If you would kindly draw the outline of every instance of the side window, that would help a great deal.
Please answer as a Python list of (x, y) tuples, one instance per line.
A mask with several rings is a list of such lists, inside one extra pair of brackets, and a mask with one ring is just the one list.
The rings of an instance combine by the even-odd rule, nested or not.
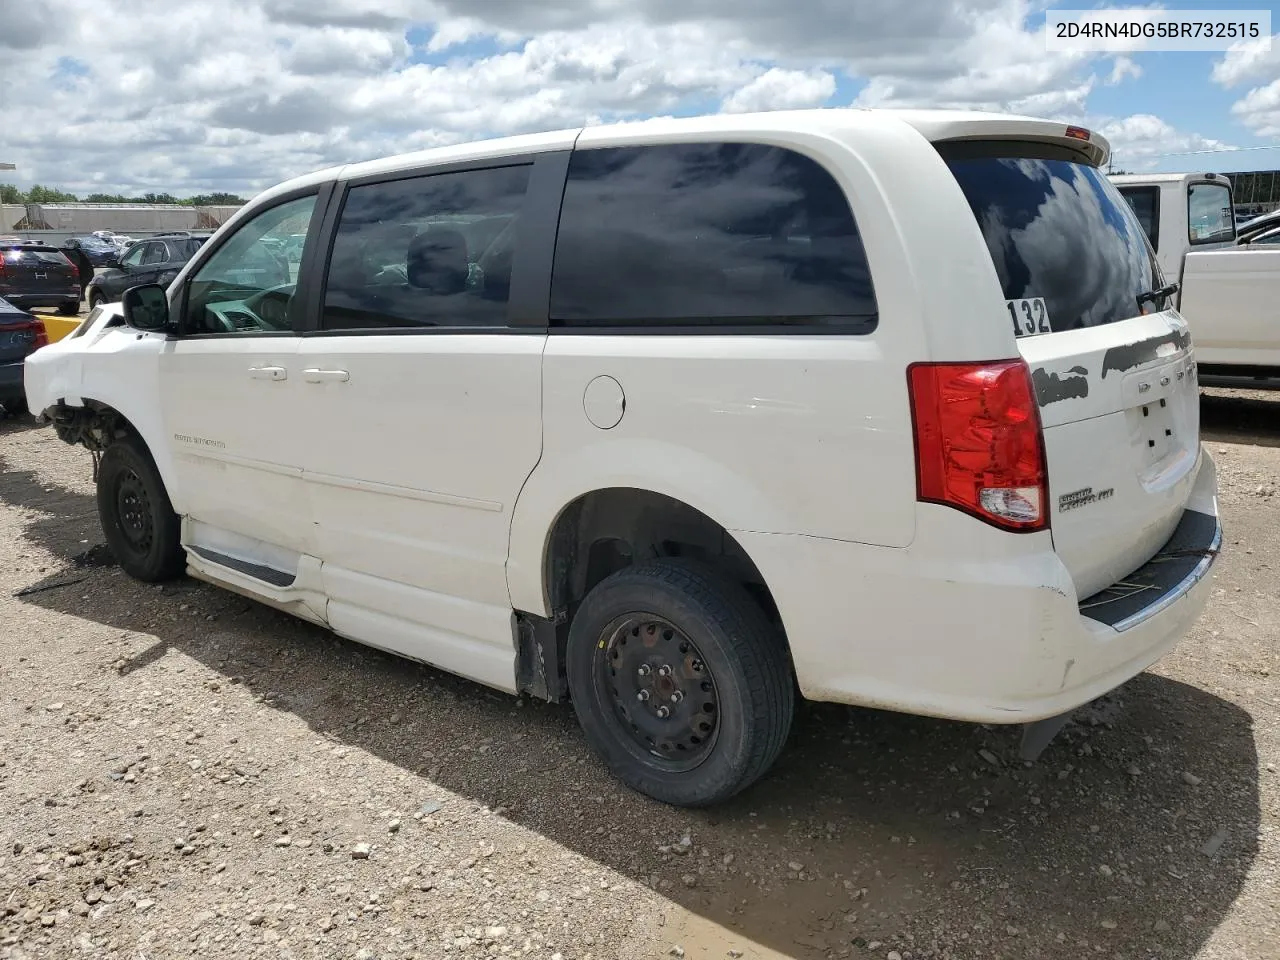
[(353, 187), (348, 192), (338, 223), (328, 267), (321, 328), (329, 330), (441, 327), (498, 327), (506, 325), (517, 225), (529, 179), (529, 164), (428, 175)]
[(161, 242), (152, 241), (144, 245), (144, 250), (142, 260), (143, 265), (159, 264), (166, 262), (167, 256), (165, 245)]
[(550, 318), (561, 325), (722, 326), (788, 325), (807, 330), (824, 327), (868, 333), (877, 323), (877, 307), (865, 251), (847, 199), (831, 175), (815, 161), (787, 149), (757, 144), (702, 143), (576, 150), (570, 162), (555, 253)]
[(1152, 248), (1158, 250), (1158, 205), (1159, 187), (1129, 187), (1118, 190), (1134, 212), (1144, 232), (1152, 244)]
[(1230, 190), (1226, 185), (1209, 183), (1194, 183), (1189, 188), (1188, 201), (1189, 240), (1191, 244), (1200, 244), (1230, 241), (1236, 237)]
[(133, 267), (138, 267), (142, 265), (142, 259), (146, 244), (137, 244), (127, 252), (121, 260), (122, 266)]
[(214, 333), (273, 334), (292, 330), (296, 267), (280, 254), (280, 240), (296, 233), (306, 233), (318, 198), (312, 195), (283, 203), (259, 213), (241, 225), (193, 275), (188, 286), (184, 332), (190, 334)]

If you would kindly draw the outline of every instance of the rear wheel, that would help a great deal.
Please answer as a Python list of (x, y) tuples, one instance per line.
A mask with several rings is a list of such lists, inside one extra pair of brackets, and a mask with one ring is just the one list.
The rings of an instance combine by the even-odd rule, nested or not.
[(79, 303), (78, 301), (74, 303), (66, 303), (59, 305), (57, 309), (59, 314), (65, 316), (75, 316), (79, 311)]
[(681, 806), (707, 806), (726, 800), (758, 780), (778, 758), (789, 733), (794, 707), (791, 667), (782, 639), (744, 588), (709, 569), (670, 561), (655, 561), (625, 569), (603, 580), (590, 592), (574, 618), (569, 637), (566, 668), (571, 696), (587, 740), (614, 774), (628, 786), (663, 802)]
[(140, 439), (131, 435), (116, 441), (103, 453), (98, 473), (97, 498), (100, 517), (105, 538), (122, 569), (131, 576), (147, 582), (156, 582), (174, 578), (185, 570), (185, 554), (180, 542), (180, 521), (173, 509), (153, 459)]

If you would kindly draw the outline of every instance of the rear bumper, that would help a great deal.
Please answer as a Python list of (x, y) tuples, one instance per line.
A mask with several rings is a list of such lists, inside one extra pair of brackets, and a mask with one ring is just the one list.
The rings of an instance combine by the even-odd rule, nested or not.
[(25, 309), (32, 307), (57, 307), (69, 304), (79, 304), (81, 298), (78, 289), (51, 293), (26, 294), (16, 293), (3, 293), (4, 299), (15, 306)]
[(25, 397), (24, 382), (24, 364), (21, 360), (17, 362), (0, 362), (0, 403), (9, 400), (21, 399)]
[[(1174, 647), (1191, 628), (1208, 599), (1219, 531), (1216, 466), (1203, 449), (1181, 536), (1191, 527), (1202, 544), (1180, 559), (1176, 577), (1147, 565), (1132, 576), (1153, 578), (1146, 605), (1130, 603), (1105, 613), (1106, 590), (1081, 604), (1068, 573), (1053, 550), (1050, 534), (1012, 535), (988, 528), (944, 507), (922, 504), (916, 542), (906, 549), (879, 548), (844, 542), (741, 532), (734, 533), (764, 574), (784, 620), (801, 690), (809, 699), (853, 704), (974, 722), (1023, 723), (1056, 716), (1089, 702), (1140, 673)], [(1184, 546), (1176, 532), (1168, 550)]]

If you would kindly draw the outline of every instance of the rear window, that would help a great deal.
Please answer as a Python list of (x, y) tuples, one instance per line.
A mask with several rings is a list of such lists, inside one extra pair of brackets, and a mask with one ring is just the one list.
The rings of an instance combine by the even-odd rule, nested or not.
[(709, 329), (782, 325), (861, 334), (875, 328), (877, 307), (865, 253), (849, 203), (831, 174), (810, 158), (780, 147), (741, 143), (692, 143), (578, 150), (571, 158), (556, 246), (551, 294), (551, 317), (562, 324)]
[[(1038, 144), (983, 142), (939, 144), (940, 151), (957, 180), (979, 224), (1003, 288), (1010, 319), (1018, 336), (1057, 332), (1112, 323), (1142, 314), (1138, 296), (1163, 286), (1151, 247), (1135, 213), (1104, 174), (1071, 151)], [(1161, 303), (1148, 305), (1146, 309), (1164, 309)]]
[(70, 263), (63, 254), (57, 251), (34, 249), (30, 247), (21, 246), (3, 249), (4, 258), (11, 264), (50, 265), (66, 266)]
[(1192, 245), (1233, 241), (1236, 235), (1230, 189), (1224, 184), (1201, 182), (1191, 184), (1188, 193), (1189, 240)]

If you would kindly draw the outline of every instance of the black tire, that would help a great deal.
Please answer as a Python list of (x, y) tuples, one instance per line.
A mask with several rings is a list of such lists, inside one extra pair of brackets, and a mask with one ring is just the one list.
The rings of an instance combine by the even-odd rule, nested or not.
[[(591, 590), (571, 622), (566, 661), (568, 688), (587, 741), (617, 778), (630, 787), (661, 802), (684, 807), (703, 807), (723, 802), (753, 784), (772, 766), (785, 745), (794, 713), (794, 689), (790, 661), (782, 638), (744, 588), (707, 568), (678, 561), (658, 560), (629, 567), (603, 580)], [(663, 708), (676, 712), (665, 718), (655, 713)], [(645, 686), (665, 682), (665, 689)]]
[(96, 290), (89, 294), (88, 303), (90, 310), (96, 309), (99, 306), (105, 301), (105, 297)]
[(25, 396), (0, 400), (0, 407), (4, 412), (5, 415), (13, 417), (20, 417), (28, 413), (29, 409)]
[(58, 306), (57, 311), (60, 315), (67, 316), (73, 316), (78, 314), (80, 305), (78, 300), (76, 303), (62, 304)]
[(132, 577), (147, 582), (158, 582), (175, 578), (185, 571), (185, 553), (180, 542), (180, 521), (173, 508), (153, 459), (143, 442), (133, 434), (113, 442), (102, 455), (98, 473), (97, 502), (104, 536), (121, 568)]

